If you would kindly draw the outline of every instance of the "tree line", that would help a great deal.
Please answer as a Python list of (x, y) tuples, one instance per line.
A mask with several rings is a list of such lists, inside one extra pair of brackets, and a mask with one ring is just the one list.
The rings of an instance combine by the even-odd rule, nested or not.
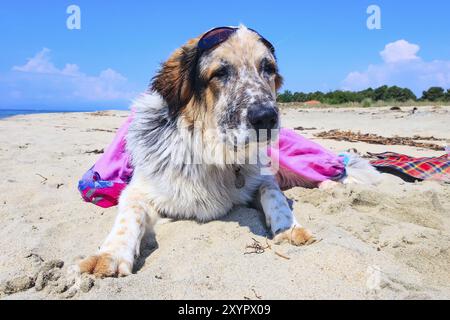
[(315, 100), (325, 104), (340, 104), (356, 102), (357, 103), (369, 103), (378, 101), (395, 102), (420, 101), (441, 102), (450, 102), (450, 89), (446, 90), (440, 87), (432, 87), (422, 93), (422, 95), (419, 99), (410, 89), (396, 86), (386, 86), (386, 85), (375, 89), (371, 88), (364, 90), (355, 92), (351, 91), (336, 90), (325, 93), (318, 91), (310, 93), (294, 92), (287, 90), (278, 95), (278, 101), (283, 103), (294, 102), (306, 102)]

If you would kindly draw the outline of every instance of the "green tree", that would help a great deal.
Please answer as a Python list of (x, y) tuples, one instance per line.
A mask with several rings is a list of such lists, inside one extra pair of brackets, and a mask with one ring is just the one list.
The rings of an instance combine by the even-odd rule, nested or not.
[(445, 95), (445, 101), (450, 102), (450, 89), (447, 89), (447, 91)]
[(387, 100), (387, 96), (388, 86), (384, 85), (374, 90), (373, 95), (373, 99), (374, 101)]
[(355, 101), (357, 97), (357, 93), (348, 91), (335, 90), (337, 91), (329, 92), (323, 97), (325, 98), (325, 102), (331, 104), (341, 104)]
[(411, 90), (407, 88), (403, 88), (403, 95), (402, 97), (403, 101), (407, 101), (411, 100), (413, 101), (417, 101), (418, 98), (417, 97)]
[(315, 100), (322, 102), (324, 102), (324, 93), (323, 93), (319, 91), (315, 91), (317, 92), (311, 93), (307, 95), (308, 101)]
[(361, 102), (366, 99), (369, 99), (374, 100), (374, 90), (371, 88), (370, 88), (357, 92), (357, 102)]
[[(409, 89), (396, 86), (389, 87), (385, 85), (375, 89), (369, 88), (358, 92), (338, 90), (332, 91), (325, 93), (318, 91), (310, 93), (298, 92), (292, 92), (288, 90), (284, 91), (284, 93), (278, 95), (278, 102), (298, 102), (303, 103), (311, 100), (315, 100), (329, 104), (341, 104), (355, 102), (361, 103), (365, 100), (367, 105), (369, 100), (371, 105), (372, 102), (382, 100), (387, 101), (404, 102), (412, 100), (416, 102), (417, 98), (413, 92)], [(450, 94), (449, 91), (444, 94), (444, 99), (448, 99), (450, 102)]]
[(288, 90), (285, 90), (284, 93), (278, 95), (277, 101), (283, 103), (287, 103), (295, 101), (293, 99), (293, 97), (292, 92)]
[(304, 102), (308, 101), (307, 96), (308, 95), (302, 92), (295, 92), (293, 95), (293, 100), (296, 102)]
[(397, 86), (393, 86), (386, 89), (385, 95), (383, 100), (389, 101), (404, 102), (408, 101), (409, 100), (416, 100), (417, 98), (414, 93), (410, 90), (406, 88), (401, 88)]
[(442, 101), (445, 99), (446, 95), (444, 89), (440, 87), (432, 87), (427, 90), (428, 91), (423, 91), (423, 94), (421, 100), (432, 101), (432, 102), (437, 101)]

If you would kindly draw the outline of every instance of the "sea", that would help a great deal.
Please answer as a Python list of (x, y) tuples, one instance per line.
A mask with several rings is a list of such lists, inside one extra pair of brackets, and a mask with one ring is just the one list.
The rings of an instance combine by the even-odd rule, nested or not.
[[(106, 110), (111, 110), (115, 108), (104, 109), (98, 108), (70, 110), (64, 109), (66, 110), (50, 109), (52, 110), (40, 109), (1, 109), (0, 107), (0, 119), (18, 115), (36, 114), (51, 113), (55, 113), (76, 112), (92, 112)], [(117, 108), (120, 109), (122, 108)]]

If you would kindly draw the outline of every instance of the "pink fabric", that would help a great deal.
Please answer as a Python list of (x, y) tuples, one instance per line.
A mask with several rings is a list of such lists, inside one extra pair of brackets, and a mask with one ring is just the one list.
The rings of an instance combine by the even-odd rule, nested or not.
[(133, 117), (132, 113), (118, 131), (113, 141), (92, 168), (87, 171), (79, 182), (78, 188), (84, 200), (92, 203), (103, 208), (108, 208), (117, 205), (121, 193), (131, 179), (133, 173), (133, 169), (130, 163), (130, 156), (126, 150), (126, 135)]
[(126, 135), (133, 118), (133, 114), (131, 114), (125, 122), (119, 129), (113, 141), (105, 151), (101, 158), (94, 164), (93, 170), (99, 174), (103, 180), (122, 183), (123, 182), (128, 183), (133, 173), (133, 169), (130, 163), (130, 156), (126, 150)]
[[(272, 159), (279, 159), (280, 169), (277, 177), (282, 189), (298, 186), (304, 186), (317, 187), (319, 183), (328, 180), (337, 180), (345, 174), (345, 166), (342, 158), (338, 157), (328, 150), (288, 129), (280, 129), (278, 148), (270, 148), (268, 152)], [(131, 179), (133, 173), (133, 169), (130, 163), (130, 156), (126, 150), (126, 135), (133, 117), (132, 113), (126, 121), (118, 131), (113, 141), (93, 167), (88, 171), (79, 182), (79, 190), (84, 200), (105, 208), (116, 206), (121, 193)]]
[[(316, 186), (320, 183), (329, 180), (337, 180), (345, 174), (345, 166), (342, 158), (338, 156), (314, 142), (305, 138), (294, 131), (289, 129), (280, 129), (278, 148), (269, 148), (269, 154), (273, 160), (278, 157), (280, 167), (281, 175), (286, 175), (295, 176), (298, 181), (306, 182)], [(290, 185), (281, 185), (280, 188), (294, 187)], [(281, 183), (285, 180), (279, 179)]]

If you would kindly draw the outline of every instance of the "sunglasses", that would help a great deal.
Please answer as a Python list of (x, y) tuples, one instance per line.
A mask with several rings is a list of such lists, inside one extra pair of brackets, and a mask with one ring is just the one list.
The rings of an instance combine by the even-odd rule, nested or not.
[[(204, 34), (198, 43), (198, 48), (201, 54), (213, 48), (227, 40), (230, 36), (234, 34), (239, 28), (235, 27), (219, 27), (211, 30)], [(273, 45), (256, 31), (249, 28), (249, 30), (257, 34), (264, 45), (270, 50), (273, 55), (275, 55), (275, 49)]]

